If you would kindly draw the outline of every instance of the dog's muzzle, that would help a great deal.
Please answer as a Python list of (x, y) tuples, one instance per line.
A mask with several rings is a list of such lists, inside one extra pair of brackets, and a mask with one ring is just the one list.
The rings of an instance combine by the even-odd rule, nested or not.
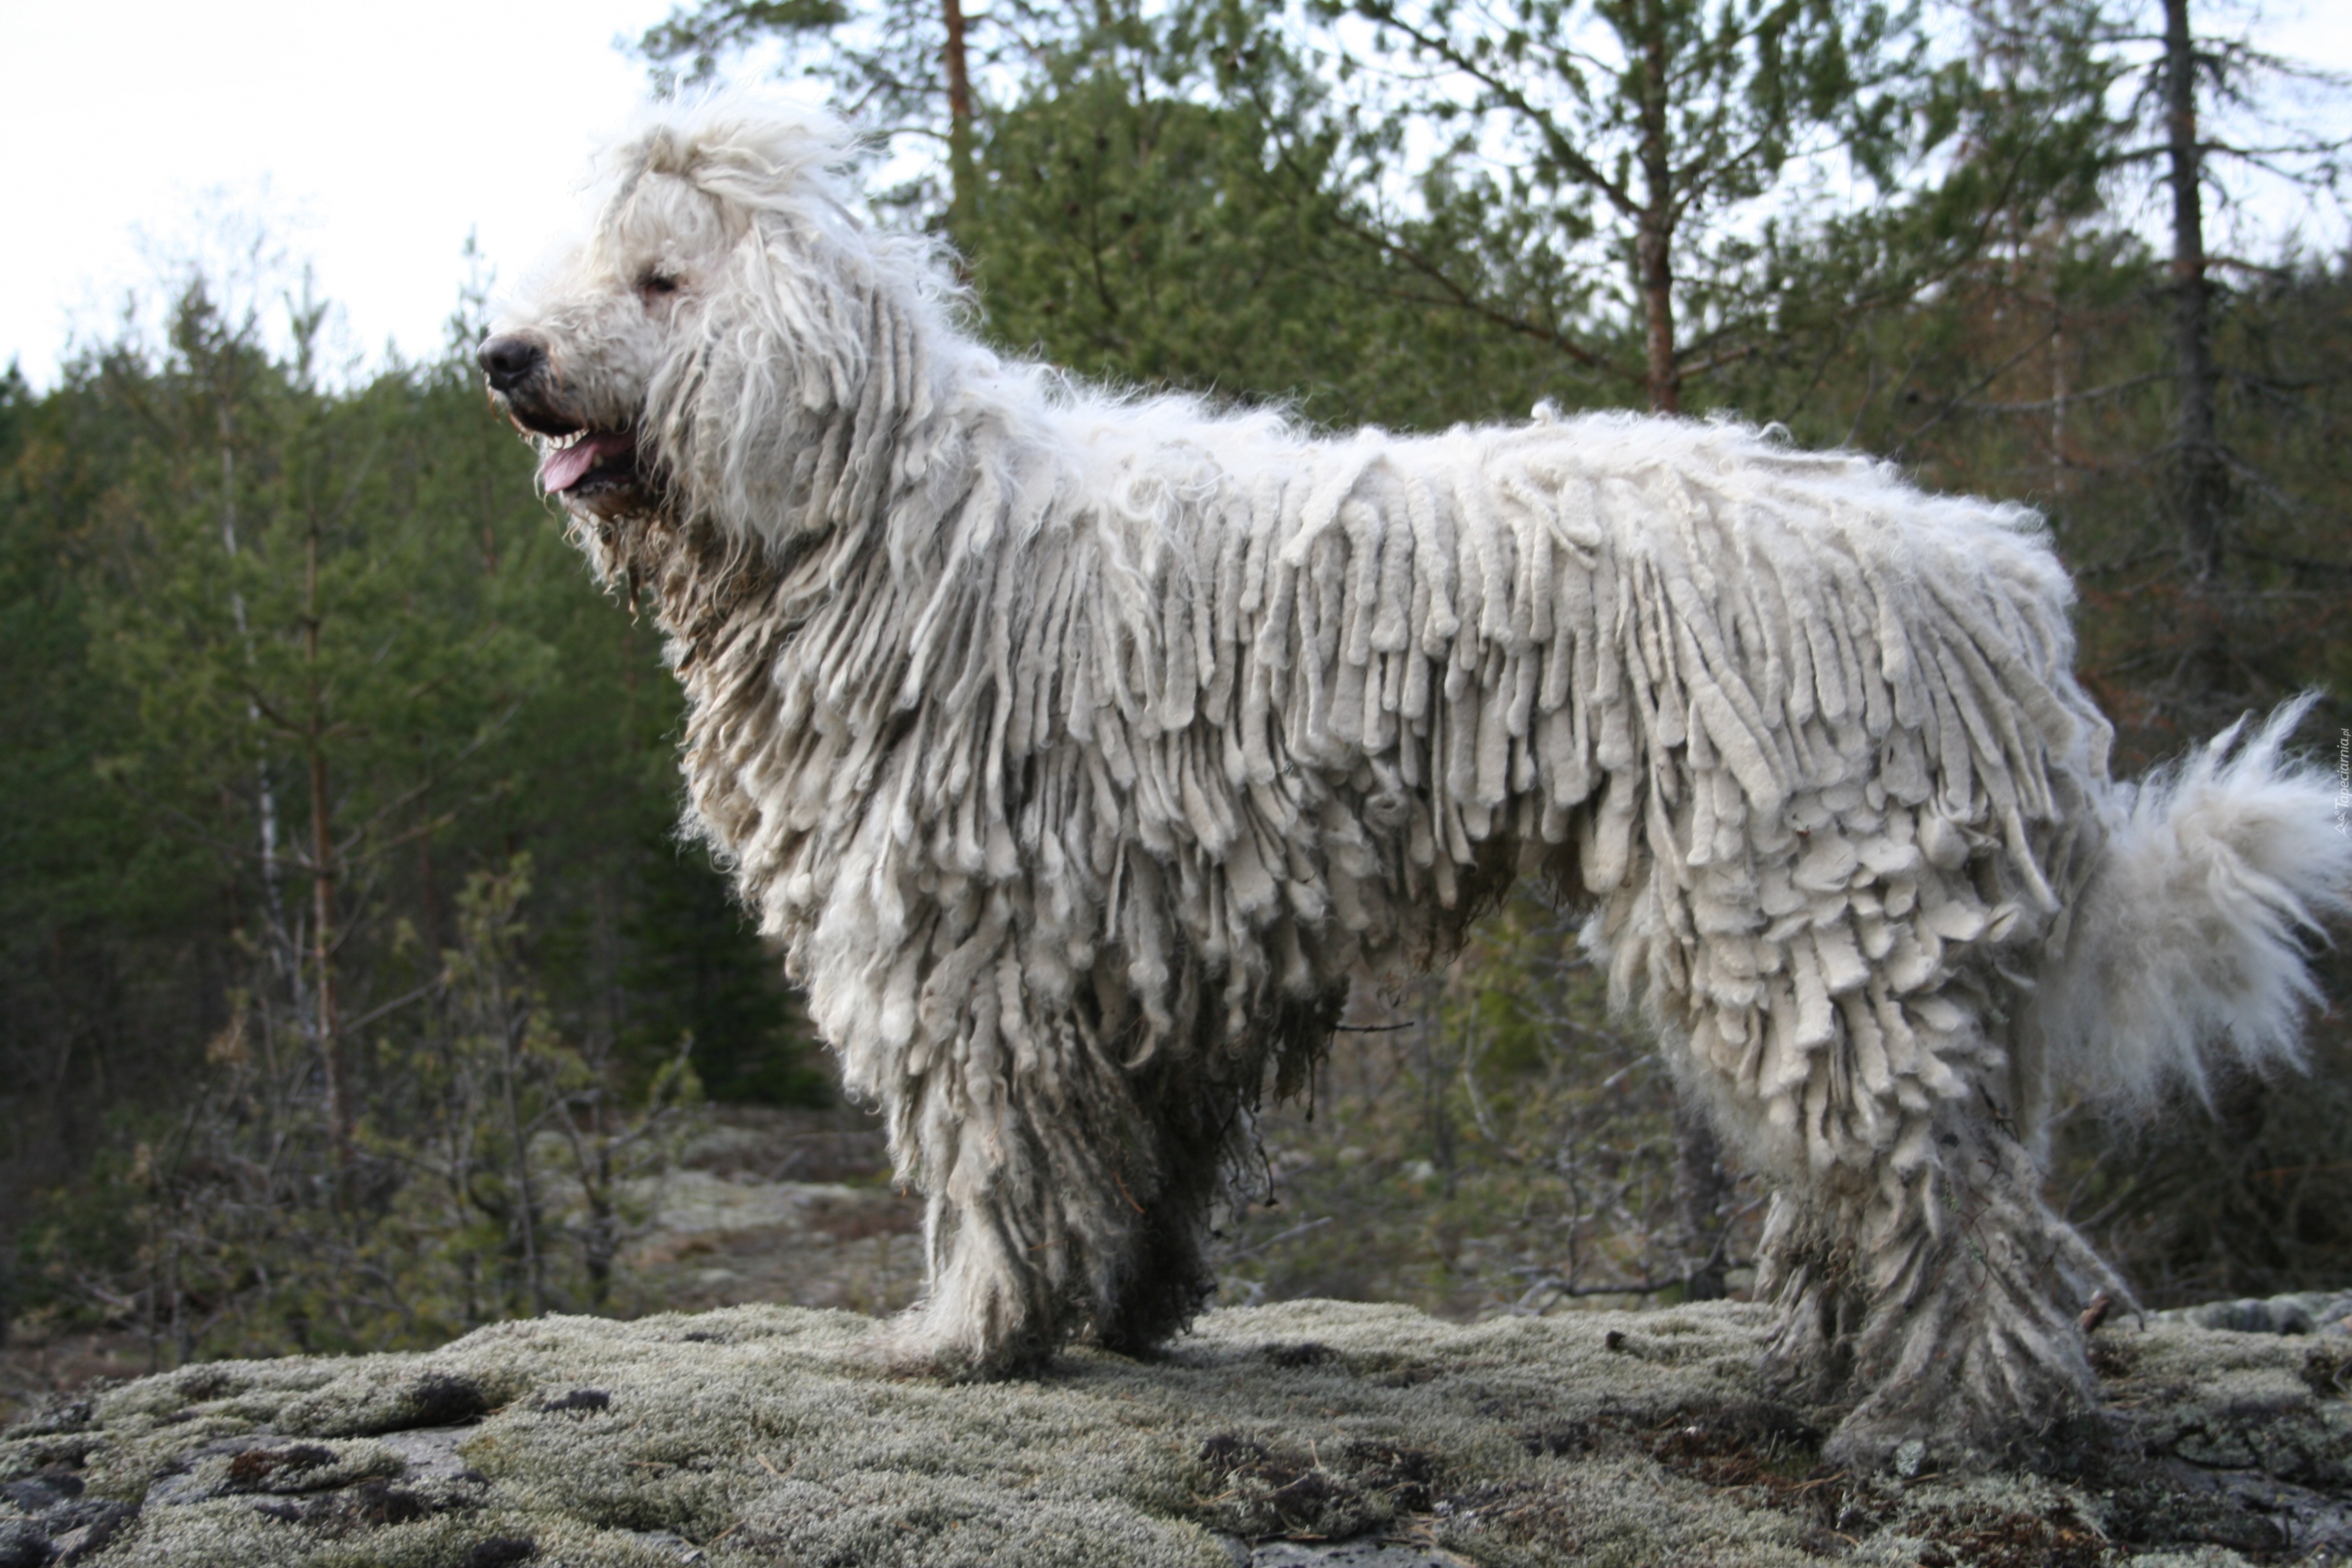
[(550, 355), (545, 344), (533, 335), (517, 332), (494, 335), (477, 350), (493, 399), (517, 428), (538, 438), (541, 455), (539, 477), (542, 491), (592, 510), (607, 511), (635, 504), (643, 497), (635, 432), (629, 427), (595, 426), (584, 419), (556, 392)]
[(478, 361), (485, 371), (491, 391), (509, 396), (546, 366), (546, 350), (534, 340), (520, 333), (507, 333), (491, 336), (478, 349)]

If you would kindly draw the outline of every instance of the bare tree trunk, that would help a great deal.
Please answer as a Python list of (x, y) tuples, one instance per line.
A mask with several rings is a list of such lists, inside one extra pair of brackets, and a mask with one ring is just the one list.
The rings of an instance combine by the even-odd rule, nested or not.
[(2049, 262), (2052, 324), (2049, 351), (2051, 369), (2051, 415), (2049, 431), (2051, 489), (2053, 495), (2063, 495), (2069, 488), (2069, 471), (2066, 449), (2068, 405), (2071, 394), (2070, 349), (2065, 330), (2064, 301), (2061, 299), (2057, 260), (2053, 254)]
[(542, 1315), (547, 1310), (544, 1275), (539, 1245), (537, 1195), (531, 1163), (530, 1134), (520, 1116), (516, 1080), (520, 1069), (519, 1035), (528, 1027), (528, 1016), (514, 1016), (507, 996), (502, 955), (495, 989), (497, 1026), (501, 1042), (501, 1089), (509, 1141), (513, 1149), (525, 1268), (525, 1280), (532, 1317)]
[(1664, 25), (1654, 4), (1644, 7), (1645, 39), (1640, 117), (1643, 130), (1640, 156), (1643, 173), (1645, 201), (1635, 237), (1637, 280), (1644, 315), (1646, 388), (1651, 411), (1660, 414), (1678, 414), (1681, 376), (1675, 336), (1673, 253), (1675, 189), (1667, 122), (1669, 87)]
[(1431, 1162), (1442, 1175), (1448, 1198), (1455, 1192), (1457, 1154), (1455, 1131), (1444, 1091), (1457, 1064), (1441, 1059), (1444, 1053), (1444, 1026), (1434, 1023), (1421, 1032), (1423, 1053), (1423, 1084), (1426, 1121), (1431, 1142)]
[(1685, 1094), (1677, 1091), (1672, 1116), (1675, 1148), (1675, 1194), (1685, 1229), (1690, 1266), (1684, 1298), (1690, 1300), (1723, 1300), (1727, 1293), (1726, 1227), (1724, 1211), (1728, 1186), (1717, 1140), (1705, 1111)]
[(1668, 415), (1678, 413), (1681, 376), (1675, 348), (1669, 235), (1657, 231), (1646, 217), (1636, 243), (1645, 320), (1646, 392), (1652, 412)]
[(2187, 0), (2165, 0), (2164, 94), (2173, 221), (2172, 282), (2177, 399), (2175, 495), (2183, 562), (2191, 587), (2189, 642), (2180, 667), (2190, 700), (2218, 695), (2229, 682), (2224, 606), (2217, 601), (2222, 587), (2231, 488), (2226, 458), (2216, 430), (2218, 378), (2211, 345), (2211, 288), (2202, 226), (2202, 154), (2198, 119), (2198, 57)]
[(326, 1082), (329, 1114), (339, 1164), (348, 1159), (352, 1119), (344, 1075), (333, 979), (333, 911), (336, 880), (334, 866), (328, 773), (325, 753), (314, 743), (309, 762), (312, 818), (314, 975), (318, 1044)]
[(2201, 584), (2218, 580), (2223, 565), (2228, 475), (2217, 434), (2215, 405), (2218, 379), (2212, 357), (2210, 287), (2202, 226), (2201, 193), (2202, 162), (2197, 111), (2197, 57), (2187, 0), (2165, 0), (2165, 98), (2172, 203), (2174, 250), (2170, 268), (2173, 283), (2181, 546), (2191, 576)]
[[(432, 834), (428, 831), (419, 834), (419, 902), (424, 952), (437, 959), (444, 946), (444, 921), (436, 865), (431, 847)], [(426, 803), (421, 794), (418, 804), (421, 809)]]
[(575, 1141), (575, 1160), (581, 1173), (581, 1184), (589, 1216), (583, 1238), (583, 1263), (588, 1283), (588, 1304), (593, 1311), (603, 1311), (608, 1305), (620, 1237), (620, 1222), (613, 1199), (614, 1179), (613, 1140), (599, 1127), (592, 1128), (594, 1141), (593, 1156)]
[(307, 538), (304, 651), (310, 691), (308, 741), (311, 825), (312, 920), (316, 1040), (325, 1082), (331, 1135), (338, 1167), (349, 1163), (352, 1121), (341, 1046), (333, 974), (336, 871), (319, 661), (320, 635), (320, 524), (314, 516)]
[[(1637, 278), (1643, 312), (1647, 399), (1654, 415), (1678, 415), (1682, 383), (1673, 290), (1675, 189), (1668, 120), (1670, 86), (1665, 21), (1654, 0), (1641, 9), (1643, 29), (1640, 156), (1644, 182), (1644, 203), (1635, 237)], [(1726, 1293), (1721, 1251), (1724, 1179), (1719, 1145), (1706, 1113), (1677, 1087), (1672, 1121), (1675, 1152), (1675, 1199), (1694, 1268), (1685, 1290), (1689, 1300), (1719, 1300)]]
[(951, 186), (949, 225), (951, 236), (971, 220), (976, 195), (972, 134), (972, 113), (966, 41), (966, 24), (960, 0), (942, 0), (950, 117), (950, 164)]
[[(299, 1017), (301, 957), (286, 919), (279, 879), (279, 821), (273, 773), (266, 752), (255, 764), (261, 884), (270, 962), (294, 998)], [(222, 494), (221, 532), (226, 555), (234, 562), (239, 552), (236, 503), (236, 475), (228, 387), (225, 379), (215, 391)], [(255, 664), (254, 644), (242, 592), (233, 588), (230, 596), (233, 619), (248, 669)], [(247, 720), (258, 734), (263, 731), (263, 716), (257, 699), (247, 697)]]

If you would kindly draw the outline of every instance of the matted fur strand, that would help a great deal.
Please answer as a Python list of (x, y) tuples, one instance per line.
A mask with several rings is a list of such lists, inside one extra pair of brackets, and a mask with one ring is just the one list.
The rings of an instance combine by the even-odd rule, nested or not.
[(712, 109), (654, 128), (618, 154), (618, 186), (588, 247), (484, 359), (516, 418), (635, 456), (629, 482), (574, 482), (584, 458), (548, 464), (606, 577), (652, 595), (690, 701), (685, 759), (693, 824), (724, 854), (859, 1093), (885, 1107), (898, 1168), (929, 1196), (929, 1286), (899, 1339), (908, 1358), (950, 1370), (1018, 1366), (1078, 1331), (1137, 1350), (1179, 1328), (1208, 1289), (1200, 1250), (1211, 1206), (1267, 1077), (1295, 1087), (1323, 1046), (1351, 978), (1426, 964), (1513, 876), (1538, 875), (1590, 903), (1615, 996), (1654, 1022), (1679, 1079), (1778, 1187), (1762, 1280), (1785, 1313), (1775, 1353), (1789, 1379), (1857, 1403), (1832, 1453), (1872, 1464), (1916, 1436), (1945, 1464), (1980, 1461), (2093, 1397), (2074, 1311), (2113, 1276), (2037, 1195), (2036, 1127), (2056, 1081), (2139, 1098), (2220, 1042), (2255, 1060), (2289, 1052), (2310, 987), (2296, 934), (2346, 899), (2352, 852), (2327, 826), (2328, 786), (2280, 759), (2294, 706), (2226, 761), (2221, 747), (2134, 794), (2106, 779), (2107, 726), (2071, 676), (2070, 586), (2029, 512), (1916, 491), (1884, 466), (1728, 426), (1613, 416), (1322, 440), (1278, 416), (1104, 395), (991, 353), (956, 329), (929, 249), (858, 224), (829, 173), (842, 146), (825, 124)]

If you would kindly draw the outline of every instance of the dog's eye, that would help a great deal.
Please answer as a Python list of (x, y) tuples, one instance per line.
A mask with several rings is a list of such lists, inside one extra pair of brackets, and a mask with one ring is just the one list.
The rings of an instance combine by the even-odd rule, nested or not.
[(650, 270), (639, 278), (636, 286), (639, 292), (648, 298), (667, 296), (676, 293), (680, 286), (680, 279), (674, 275)]

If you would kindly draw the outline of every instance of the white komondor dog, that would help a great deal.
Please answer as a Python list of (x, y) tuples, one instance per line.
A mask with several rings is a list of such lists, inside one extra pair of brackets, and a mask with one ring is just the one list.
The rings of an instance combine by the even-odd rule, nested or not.
[(2029, 512), (1917, 492), (1869, 459), (1802, 454), (1745, 428), (1621, 416), (1323, 439), (1278, 416), (1101, 394), (985, 350), (961, 331), (935, 248), (862, 224), (835, 174), (844, 142), (826, 121), (709, 107), (629, 142), (598, 227), (537, 304), (479, 350), (496, 400), (545, 450), (540, 474), (606, 579), (654, 602), (690, 701), (684, 761), (694, 826), (725, 855), (858, 1093), (884, 1107), (899, 1171), (928, 1195), (929, 1287), (895, 1339), (901, 1363), (971, 1373), (1031, 1365), (1075, 1332), (1136, 1352), (1176, 1331), (1205, 1299), (1205, 1226), (1264, 1091), (1303, 1083), (1356, 975), (1427, 965), (1516, 878), (1534, 877), (1592, 906), (1591, 942), (1731, 1145), (1777, 1183), (1759, 1290), (1779, 1303), (1775, 1372), (1816, 1396), (1851, 1401), (1832, 1456), (1874, 1465), (1916, 1436), (1935, 1464), (1981, 1462), (2093, 1396), (2076, 1312), (2111, 1274), (2038, 1194), (2037, 1128), (2056, 1085), (2144, 1098), (2221, 1045), (2248, 1062), (2291, 1057), (2310, 984), (2298, 940), (2352, 883), (2326, 782), (2280, 759), (2299, 706), (2137, 788), (2107, 778), (2107, 726), (2070, 675), (2069, 583)]

